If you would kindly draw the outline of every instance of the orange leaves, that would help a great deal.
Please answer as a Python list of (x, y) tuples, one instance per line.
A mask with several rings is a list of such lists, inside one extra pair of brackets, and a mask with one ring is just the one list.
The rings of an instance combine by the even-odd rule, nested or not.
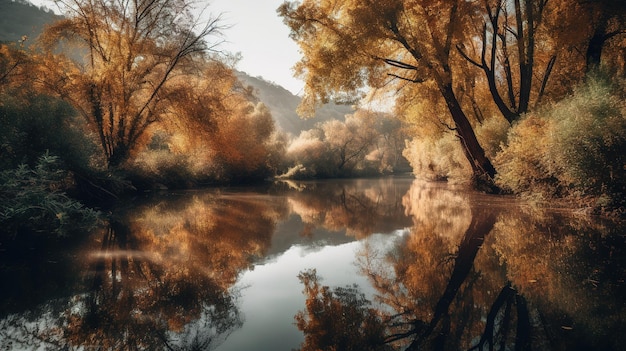
[(29, 72), (32, 68), (32, 58), (28, 56), (21, 46), (17, 47), (13, 45), (0, 44), (0, 92), (7, 87), (23, 85), (28, 80)]

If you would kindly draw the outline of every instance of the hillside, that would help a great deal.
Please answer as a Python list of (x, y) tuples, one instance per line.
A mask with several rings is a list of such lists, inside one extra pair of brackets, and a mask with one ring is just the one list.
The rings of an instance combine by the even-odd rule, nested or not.
[(269, 108), (278, 127), (285, 131), (294, 135), (298, 135), (301, 131), (311, 129), (317, 123), (333, 119), (338, 119), (343, 120), (345, 115), (353, 112), (351, 106), (332, 104), (325, 105), (317, 111), (314, 118), (306, 119), (301, 118), (296, 114), (296, 109), (299, 104), (301, 99), (279, 85), (267, 81), (259, 77), (252, 77), (242, 72), (237, 72), (237, 77), (245, 84), (253, 87), (259, 99)]
[(33, 38), (40, 34), (44, 25), (60, 18), (51, 11), (45, 11), (39, 8), (25, 0), (0, 0), (0, 42), (18, 42), (24, 35)]

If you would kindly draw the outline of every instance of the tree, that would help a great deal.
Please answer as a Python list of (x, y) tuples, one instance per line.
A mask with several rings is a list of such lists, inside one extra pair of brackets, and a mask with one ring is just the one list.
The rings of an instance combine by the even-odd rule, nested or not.
[(476, 176), (483, 178), (494, 178), (496, 171), (477, 139), (471, 122), (462, 107), (454, 88), (453, 58), (455, 54), (454, 45), (462, 39), (466, 14), (471, 13), (472, 2), (451, 0), (434, 2), (430, 1), (341, 1), (326, 0), (322, 1), (286, 2), (277, 10), (291, 30), (291, 37), (299, 43), (304, 56), (295, 68), (295, 73), (306, 78), (305, 92), (302, 111), (309, 114), (316, 104), (332, 99), (345, 98), (344, 94), (354, 94), (366, 86), (379, 87), (388, 82), (387, 76), (393, 78), (396, 83), (414, 83), (435, 82), (434, 86), (444, 101), (454, 123), (453, 127)]
[(343, 177), (390, 173), (403, 170), (402, 150), (404, 142), (403, 126), (401, 122), (387, 114), (364, 109), (359, 109), (353, 113), (345, 116), (345, 121), (331, 120), (317, 124), (316, 128), (301, 132), (299, 136), (291, 141), (287, 149), (286, 159), (291, 163), (292, 167), (283, 177)]
[(239, 101), (238, 107), (232, 106), (231, 113), (219, 119), (216, 132), (208, 143), (213, 155), (216, 168), (214, 176), (218, 179), (224, 181), (235, 181), (250, 180), (257, 181), (273, 175), (277, 165), (272, 164), (277, 153), (282, 153), (281, 149), (282, 145), (277, 138), (274, 121), (268, 108), (262, 103), (254, 104), (244, 101)]
[[(204, 53), (213, 47), (205, 40), (220, 33), (219, 18), (214, 18), (202, 23), (191, 15), (193, 2), (186, 0), (66, 0), (56, 1), (67, 12), (67, 18), (54, 23), (43, 32), (42, 39), (46, 53), (43, 59), (45, 68), (42, 74), (46, 88), (71, 102), (86, 119), (98, 136), (109, 167), (119, 166), (130, 157), (131, 152), (135, 151), (151, 125), (160, 121), (166, 111), (167, 99), (161, 94), (173, 76), (191, 72), (195, 60), (201, 58)], [(73, 54), (69, 55), (68, 44), (76, 44)], [(78, 58), (78, 53), (85, 55)]]

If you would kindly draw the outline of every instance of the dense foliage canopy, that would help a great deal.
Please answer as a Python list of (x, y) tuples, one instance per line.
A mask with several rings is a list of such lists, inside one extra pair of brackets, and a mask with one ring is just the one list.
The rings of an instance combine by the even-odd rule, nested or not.
[[(624, 6), (610, 1), (591, 2), (530, 0), (502, 1), (480, 0), (468, 1), (462, 0), (431, 1), (413, 0), (364, 1), (312, 0), (300, 2), (286, 2), (277, 10), (292, 31), (291, 36), (300, 46), (304, 56), (294, 69), (306, 82), (302, 112), (308, 115), (320, 102), (352, 96), (363, 89), (390, 89), (398, 93), (397, 113), (406, 119), (421, 125), (424, 118), (434, 120), (444, 130), (454, 131), (474, 176), (492, 178), (497, 174), (475, 131), (485, 118), (503, 118), (510, 123), (517, 121), (522, 115), (549, 98), (554, 101), (571, 92), (571, 82), (580, 82), (585, 72), (604, 62), (614, 64), (613, 49), (623, 47), (625, 23)], [(623, 74), (623, 62), (609, 68)], [(575, 15), (584, 11), (586, 16)]]

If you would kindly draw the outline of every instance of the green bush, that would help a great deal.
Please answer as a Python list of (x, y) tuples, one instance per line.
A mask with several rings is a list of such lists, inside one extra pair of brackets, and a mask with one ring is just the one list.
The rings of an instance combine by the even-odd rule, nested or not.
[(49, 150), (53, 154), (62, 156), (62, 160), (71, 170), (84, 171), (92, 168), (97, 161), (97, 147), (87, 132), (83, 121), (77, 117), (75, 112), (66, 102), (43, 95), (33, 94), (29, 96), (2, 94), (0, 98), (0, 159), (0, 169), (7, 169), (14, 168), (23, 163), (33, 167), (38, 161), (38, 157)]
[(99, 214), (98, 212), (84, 206), (79, 202), (68, 197), (63, 190), (67, 187), (68, 172), (60, 168), (59, 157), (43, 154), (33, 168), (23, 163), (16, 168), (0, 172), (0, 225), (4, 234), (0, 239), (7, 239), (26, 231), (48, 233), (54, 233), (61, 236), (66, 235), (75, 230), (88, 228), (96, 224)]
[(551, 111), (547, 118), (554, 120), (554, 129), (550, 136), (551, 145), (547, 156), (554, 161), (554, 172), (559, 174), (562, 179), (578, 188), (596, 195), (607, 195), (614, 197), (624, 193), (625, 179), (624, 175), (626, 142), (626, 95), (620, 91), (620, 86), (604, 78), (595, 76), (571, 98), (566, 100)]
[(497, 181), (499, 185), (516, 193), (537, 196), (544, 198), (571, 196), (590, 196), (602, 201), (599, 206), (623, 206), (626, 184), (625, 170), (626, 162), (624, 154), (626, 147), (626, 106), (623, 82), (613, 81), (599, 75), (589, 76), (587, 83), (576, 89), (573, 95), (540, 111), (531, 113), (523, 117), (509, 132), (507, 143), (498, 154), (494, 161), (498, 171)]

